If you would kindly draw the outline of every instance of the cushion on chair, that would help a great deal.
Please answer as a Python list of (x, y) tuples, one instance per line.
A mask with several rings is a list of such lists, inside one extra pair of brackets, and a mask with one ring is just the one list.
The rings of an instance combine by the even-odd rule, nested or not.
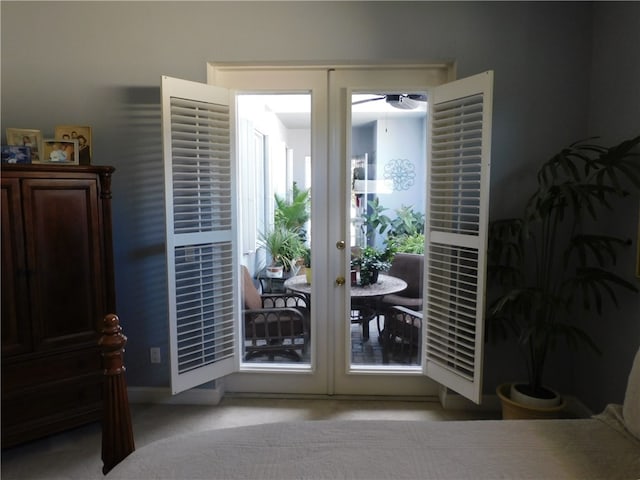
[(423, 298), (415, 298), (404, 296), (401, 294), (388, 294), (383, 297), (384, 303), (388, 305), (399, 305), (404, 306), (413, 310), (421, 310), (423, 303)]
[(278, 338), (298, 336), (304, 334), (304, 328), (300, 313), (295, 311), (295, 309), (285, 308), (281, 309), (275, 309), (271, 312), (265, 310), (261, 313), (253, 314), (248, 322), (245, 333), (248, 338)]
[(244, 305), (246, 309), (258, 309), (262, 308), (262, 303), (260, 295), (254, 284), (250, 274), (246, 266), (242, 265), (242, 290)]
[(422, 296), (422, 286), (424, 259), (424, 255), (420, 254), (398, 253), (393, 258), (391, 267), (389, 271), (389, 275), (402, 279), (407, 283), (407, 288), (395, 294), (385, 295), (382, 299), (382, 303), (386, 305), (401, 305), (416, 310), (421, 309), (423, 301)]
[(422, 297), (422, 279), (424, 259), (424, 255), (420, 254), (401, 253), (397, 253), (393, 259), (389, 274), (402, 279), (407, 283), (407, 288), (401, 292), (401, 296), (414, 297)]
[(636, 354), (629, 376), (623, 406), (623, 416), (625, 424), (628, 430), (640, 440), (640, 348)]

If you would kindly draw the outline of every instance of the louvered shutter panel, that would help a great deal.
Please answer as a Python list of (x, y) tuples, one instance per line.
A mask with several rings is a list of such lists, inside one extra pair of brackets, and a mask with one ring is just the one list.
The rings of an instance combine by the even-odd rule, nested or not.
[(423, 314), (425, 319), (426, 375), (477, 403), (481, 402), (486, 254), (489, 197), (489, 180), (493, 71), (481, 74), (437, 87), (430, 102), (429, 155), (427, 185), (428, 200), (426, 220), (426, 300)]
[(167, 77), (162, 77), (163, 147), (164, 152), (167, 260), (171, 362), (171, 385), (174, 394), (231, 373), (235, 367), (236, 333), (234, 286), (237, 282), (234, 243), (234, 206), (233, 202), (229, 92), (224, 89)]

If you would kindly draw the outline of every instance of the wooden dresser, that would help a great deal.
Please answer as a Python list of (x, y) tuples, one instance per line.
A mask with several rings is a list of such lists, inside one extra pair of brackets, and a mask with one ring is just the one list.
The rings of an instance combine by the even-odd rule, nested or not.
[(102, 394), (101, 356), (97, 343), (104, 315), (115, 312), (115, 299), (111, 229), (111, 175), (115, 169), (104, 166), (8, 165), (1, 166), (1, 244), (2, 266), (1, 288), (2, 360), (2, 448), (10, 446), (100, 419)]

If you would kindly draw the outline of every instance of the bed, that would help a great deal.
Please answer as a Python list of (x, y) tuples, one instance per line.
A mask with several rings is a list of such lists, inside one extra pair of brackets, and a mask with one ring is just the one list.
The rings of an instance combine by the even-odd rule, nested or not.
[[(348, 421), (325, 420), (273, 423), (200, 432), (163, 439), (132, 452), (118, 451), (116, 457), (108, 457), (110, 440), (120, 449), (130, 441), (126, 428), (109, 426), (109, 431), (124, 432), (124, 438), (103, 439), (103, 457), (108, 479), (278, 479), (375, 479), (382, 478), (405, 479), (554, 479), (565, 478), (588, 479), (640, 479), (640, 353), (639, 349), (630, 374), (623, 405), (610, 405), (600, 414), (587, 419), (531, 420), (486, 420), (419, 422), (382, 420)], [(129, 407), (125, 405), (114, 420), (122, 422)], [(127, 400), (120, 391), (113, 399)]]

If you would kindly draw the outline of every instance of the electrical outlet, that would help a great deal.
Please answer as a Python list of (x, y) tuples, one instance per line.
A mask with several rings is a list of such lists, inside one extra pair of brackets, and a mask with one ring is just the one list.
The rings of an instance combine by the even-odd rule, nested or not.
[(161, 355), (160, 348), (158, 347), (152, 347), (154, 348), (150, 348), (150, 362), (156, 364), (162, 363), (161, 362)]

